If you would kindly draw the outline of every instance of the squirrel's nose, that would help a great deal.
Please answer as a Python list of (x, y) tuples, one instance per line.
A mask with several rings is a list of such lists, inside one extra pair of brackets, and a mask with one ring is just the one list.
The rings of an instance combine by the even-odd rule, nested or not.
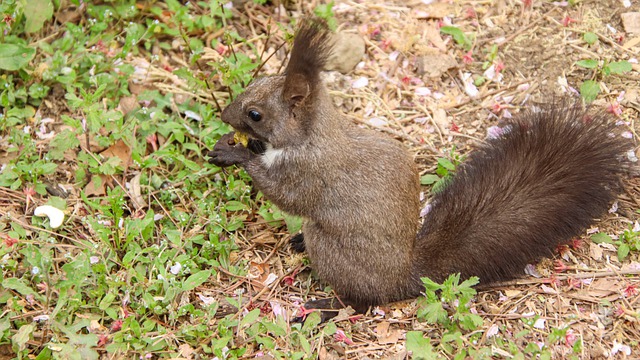
[(221, 120), (225, 123), (229, 123), (228, 120), (230, 115), (228, 114), (230, 113), (229, 106), (228, 106), (222, 111), (221, 116)]

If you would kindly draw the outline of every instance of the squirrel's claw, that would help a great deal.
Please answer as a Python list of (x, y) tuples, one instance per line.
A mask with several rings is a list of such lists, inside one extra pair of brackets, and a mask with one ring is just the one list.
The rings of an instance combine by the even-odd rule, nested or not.
[(222, 136), (214, 146), (213, 150), (209, 151), (206, 156), (210, 157), (207, 162), (220, 167), (227, 167), (233, 165), (242, 164), (250, 158), (251, 152), (246, 148), (240, 144), (236, 144), (234, 140), (234, 133), (232, 132)]

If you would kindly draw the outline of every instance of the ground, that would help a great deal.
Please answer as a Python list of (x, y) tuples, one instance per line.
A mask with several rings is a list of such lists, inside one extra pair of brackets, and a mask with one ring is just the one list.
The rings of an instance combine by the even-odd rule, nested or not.
[[(616, 0), (559, 2), (533, 0), (459, 1), (335, 1), (332, 6), (321, 2), (188, 2), (58, 2), (48, 16), (49, 0), (0, 5), (4, 43), (20, 45), (22, 53), (14, 65), (8, 64), (7, 47), (0, 42), (2, 124), (0, 128), (0, 263), (0, 359), (31, 357), (46, 358), (298, 358), (316, 356), (322, 359), (345, 358), (638, 358), (640, 285), (639, 240), (640, 183), (633, 173), (625, 182), (625, 190), (608, 214), (551, 258), (527, 269), (523, 279), (479, 290), (466, 307), (455, 308), (464, 294), (444, 302), (445, 318), (429, 322), (424, 315), (426, 298), (381, 306), (360, 317), (346, 312), (324, 325), (311, 314), (303, 325), (290, 322), (305, 300), (330, 296), (332, 290), (317, 282), (305, 257), (293, 253), (287, 243), (300, 222), (281, 213), (251, 187), (251, 179), (239, 168), (223, 171), (206, 163), (206, 151), (230, 128), (219, 122), (220, 110), (260, 69), (259, 76), (278, 73), (286, 61), (293, 22), (314, 11), (342, 31), (358, 35), (365, 43), (364, 55), (355, 48), (338, 56), (339, 64), (356, 55), (361, 62), (345, 74), (333, 71), (323, 75), (337, 106), (352, 120), (402, 141), (414, 154), (423, 176), (425, 200), (429, 198), (430, 181), (448, 170), (486, 136), (491, 127), (507, 122), (523, 108), (565, 95), (584, 99), (618, 119), (621, 134), (637, 145), (626, 157), (638, 157), (639, 65), (640, 34), (631, 32), (621, 15), (640, 11), (640, 5)], [(58, 228), (48, 218), (34, 216), (35, 209), (45, 203), (64, 211), (64, 223)], [(472, 319), (469, 314), (479, 315), (472, 325), (456, 318)]]

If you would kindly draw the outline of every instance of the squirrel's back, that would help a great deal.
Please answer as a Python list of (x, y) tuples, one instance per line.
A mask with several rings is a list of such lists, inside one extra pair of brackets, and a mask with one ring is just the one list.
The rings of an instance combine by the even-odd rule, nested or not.
[(627, 168), (622, 158), (631, 147), (628, 141), (616, 133), (615, 125), (606, 113), (589, 114), (581, 105), (569, 105), (556, 102), (535, 111), (525, 111), (504, 129), (501, 135), (489, 140), (477, 150), (472, 152), (445, 189), (433, 197), (431, 209), (426, 216), (416, 242), (417, 258), (414, 263), (418, 274), (440, 280), (453, 273), (461, 273), (462, 277), (478, 276), (483, 284), (515, 277), (522, 273), (526, 265), (545, 255), (550, 255), (556, 246), (582, 234), (593, 221), (607, 212), (621, 188), (621, 178)]

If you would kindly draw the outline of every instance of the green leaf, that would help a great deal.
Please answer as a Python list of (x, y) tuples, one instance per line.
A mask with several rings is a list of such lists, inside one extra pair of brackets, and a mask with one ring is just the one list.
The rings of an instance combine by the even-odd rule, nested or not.
[(115, 299), (115, 294), (111, 292), (108, 292), (100, 302), (99, 305), (99, 309), (103, 311), (107, 309)]
[(443, 287), (442, 286), (429, 278), (425, 277), (424, 276), (421, 280), (427, 291), (436, 291), (441, 289)]
[(438, 158), (437, 162), (439, 166), (440, 166), (450, 171), (454, 171), (455, 169), (455, 165), (449, 160), (445, 158)]
[(235, 211), (246, 210), (248, 206), (239, 201), (228, 201), (225, 205), (226, 210), (231, 211)]
[(320, 4), (315, 7), (314, 10), (315, 15), (326, 20), (329, 28), (334, 31), (337, 27), (337, 21), (334, 15), (333, 9), (334, 1), (332, 1), (327, 4)]
[(11, 339), (14, 345), (21, 351), (26, 348), (26, 344), (29, 340), (35, 328), (35, 323), (29, 323), (20, 327), (18, 331)]
[(598, 38), (596, 34), (592, 32), (587, 32), (583, 34), (583, 39), (587, 44), (592, 45), (598, 40)]
[(630, 249), (629, 245), (625, 243), (622, 243), (618, 248), (617, 254), (619, 261), (622, 261), (623, 260), (629, 255)]
[(2, 287), (6, 289), (11, 289), (16, 291), (22, 295), (32, 295), (37, 296), (38, 294), (30, 287), (21, 281), (21, 279), (15, 278), (7, 278), (2, 281)]
[(437, 355), (434, 351), (429, 339), (423, 336), (423, 332), (419, 331), (409, 331), (406, 335), (406, 349), (412, 352), (412, 359), (437, 359)]
[(4, 70), (13, 71), (19, 70), (27, 66), (30, 60), (35, 56), (36, 50), (31, 47), (13, 44), (0, 44), (0, 69)]
[(423, 320), (430, 324), (443, 323), (447, 320), (448, 312), (443, 308), (442, 303), (438, 302), (433, 302), (426, 305), (418, 309), (417, 315), (418, 319)]
[(290, 234), (294, 234), (298, 232), (302, 227), (303, 222), (303, 218), (301, 217), (296, 216), (283, 213), (283, 216), (288, 230)]
[(591, 80), (587, 80), (581, 85), (580, 89), (580, 93), (583, 98), (585, 102), (589, 103), (595, 100), (598, 94), (599, 94), (600, 88), (599, 84), (595, 81)]
[(451, 35), (458, 45), (462, 46), (466, 50), (470, 49), (471, 45), (472, 45), (471, 41), (467, 35), (463, 31), (458, 28), (454, 26), (444, 26), (439, 29), (444, 34)]
[(53, 5), (51, 0), (29, 0), (25, 9), (24, 14), (26, 18), (25, 29), (26, 32), (31, 33), (39, 31), (43, 26), (46, 21), (52, 18), (53, 14)]
[(613, 242), (612, 238), (608, 235), (605, 233), (598, 233), (591, 236), (592, 241), (597, 244), (601, 243), (605, 243), (612, 244)]
[(307, 355), (308, 354), (311, 352), (311, 346), (308, 340), (303, 336), (299, 336), (300, 345)]
[(316, 328), (321, 322), (320, 312), (319, 311), (315, 311), (309, 314), (308, 314), (301, 330), (304, 334), (309, 334), (311, 330)]
[(606, 73), (620, 74), (628, 72), (632, 70), (632, 64), (627, 61), (621, 61), (617, 62), (612, 62), (608, 64), (605, 68)]
[(260, 314), (260, 310), (259, 308), (255, 308), (244, 316), (242, 320), (240, 322), (240, 326), (244, 326), (252, 324), (256, 322)]
[(209, 270), (203, 270), (193, 274), (187, 278), (184, 282), (182, 286), (182, 291), (189, 291), (202, 284), (211, 276), (212, 272), (209, 268)]
[(441, 178), (437, 175), (433, 174), (424, 174), (420, 179), (420, 183), (423, 185), (431, 185), (437, 182)]
[(9, 318), (10, 317), (5, 317), (1, 320), (0, 321), (0, 337), (1, 337), (3, 333), (7, 330), (11, 328), (11, 324)]
[[(474, 276), (468, 279), (464, 280), (459, 286), (461, 292), (464, 288), (471, 288), (479, 283), (479, 278)], [(471, 290), (473, 290), (472, 294), (475, 295), (476, 291), (473, 289)]]
[(51, 141), (49, 147), (49, 154), (51, 158), (57, 160), (61, 160), (64, 156), (64, 152), (70, 149), (78, 147), (81, 144), (77, 138), (76, 133), (68, 129), (64, 129), (64, 130), (55, 136)]
[(326, 324), (322, 332), (326, 335), (330, 336), (335, 334), (337, 331), (337, 327), (335, 323), (334, 322), (330, 322)]
[(576, 62), (576, 65), (580, 66), (585, 68), (592, 69), (596, 68), (598, 65), (598, 61), (593, 59), (584, 59), (586, 60), (581, 60)]
[(461, 327), (468, 331), (472, 331), (478, 329), (483, 323), (483, 319), (479, 315), (473, 314), (469, 313), (471, 314), (466, 314), (460, 318), (460, 323)]

